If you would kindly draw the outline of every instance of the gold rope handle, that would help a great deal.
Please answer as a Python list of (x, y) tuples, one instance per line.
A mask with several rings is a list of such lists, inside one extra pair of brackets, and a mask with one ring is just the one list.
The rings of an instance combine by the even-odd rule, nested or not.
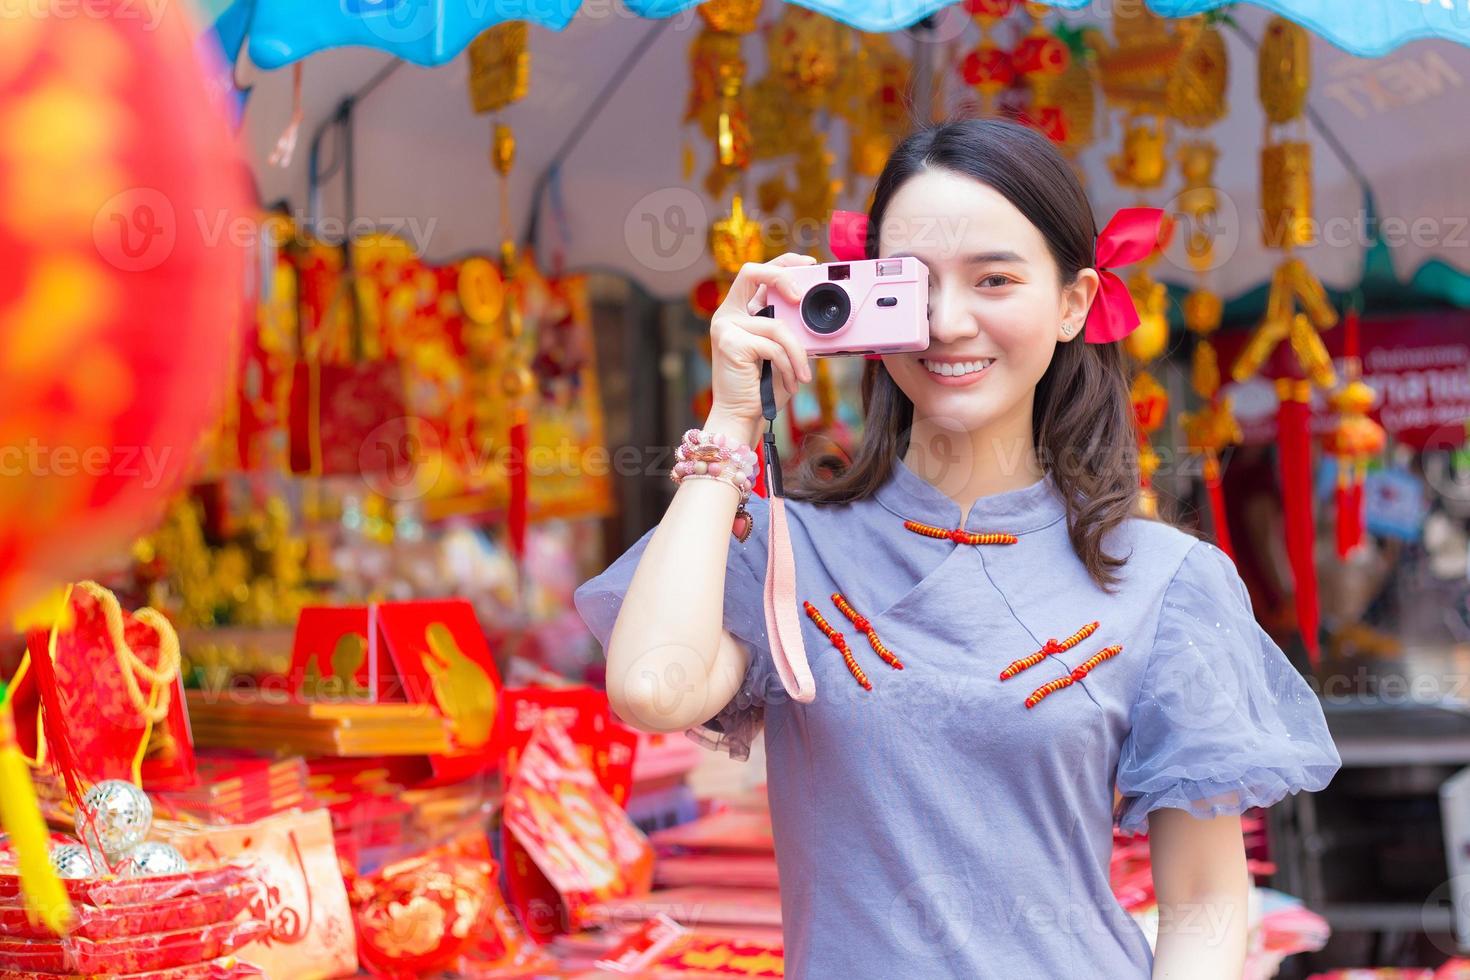
[[(181, 656), (178, 638), (171, 624), (161, 613), (149, 607), (140, 608), (132, 614), (136, 620), (151, 628), (158, 634), (159, 648), (157, 667), (151, 667), (138, 656), (126, 642), (121, 606), (113, 593), (96, 582), (83, 580), (76, 586), (97, 601), (102, 608), (106, 626), (132, 707), (141, 714), (148, 726), (145, 732), (145, 745), (152, 725), (165, 719), (168, 713), (171, 693), (169, 689), (179, 675)], [(149, 683), (151, 693), (145, 698), (139, 683), (140, 679)]]

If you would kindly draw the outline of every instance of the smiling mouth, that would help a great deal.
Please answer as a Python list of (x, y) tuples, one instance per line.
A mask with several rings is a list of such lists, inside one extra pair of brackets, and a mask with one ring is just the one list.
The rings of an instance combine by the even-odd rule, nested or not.
[(994, 363), (993, 358), (962, 362), (931, 362), (921, 358), (920, 362), (928, 372), (945, 377), (960, 377), (971, 374), (978, 373)]

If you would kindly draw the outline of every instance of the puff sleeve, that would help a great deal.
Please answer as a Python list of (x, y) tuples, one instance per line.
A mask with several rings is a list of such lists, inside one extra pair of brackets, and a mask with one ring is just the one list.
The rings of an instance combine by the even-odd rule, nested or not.
[(1300, 790), (1317, 791), (1326, 786), (1341, 764), (1318, 698), (1297, 669), (1255, 619), (1248, 594), (1231, 558), (1212, 543), (1201, 541), (1192, 546), (1165, 592), (1152, 651), (1131, 715), (1131, 729), (1122, 746), (1115, 784), (1121, 796), (1113, 818), (1125, 833), (1147, 830), (1146, 815), (1157, 808), (1178, 808), (1202, 818), (1239, 813), (1253, 806), (1268, 806)]
[[(755, 526), (744, 544), (731, 536), (726, 566), (723, 606), (723, 628), (749, 650), (749, 665), (741, 685), (731, 701), (706, 723), (686, 730), (686, 735), (706, 748), (726, 753), (735, 760), (747, 760), (754, 739), (763, 726), (767, 693), (782, 689), (768, 644), (765, 625), (763, 592), (767, 560), (768, 502), (752, 494), (747, 504)], [(650, 529), (602, 573), (582, 584), (574, 594), (575, 608), (605, 651), (622, 604), (638, 564), (655, 530)]]

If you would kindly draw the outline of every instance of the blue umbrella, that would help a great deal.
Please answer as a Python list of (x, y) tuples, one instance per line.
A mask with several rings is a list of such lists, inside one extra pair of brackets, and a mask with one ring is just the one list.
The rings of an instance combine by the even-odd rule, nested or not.
[[(433, 67), (451, 60), (488, 27), (508, 19), (524, 19), (553, 30), (562, 30), (581, 6), (581, 0), (339, 0), (302, 4), (300, 0), (237, 0), (223, 16), (248, 23), (248, 54), (261, 69), (276, 69), (323, 49), (353, 45), (379, 49), (416, 64)], [(1360, 56), (1378, 56), (1414, 39), (1436, 37), (1470, 45), (1470, 4), (1465, 0), (1252, 0), (1255, 4), (1298, 22), (1347, 51)], [(947, 0), (792, 0), (860, 30), (874, 33), (902, 30), (951, 5)], [(1147, 0), (1152, 10), (1169, 17), (1195, 14), (1226, 6), (1231, 0)], [(643, 17), (664, 18), (695, 7), (697, 0), (625, 0), (629, 10)], [(1081, 9), (1091, 0), (1052, 0), (1060, 9)]]

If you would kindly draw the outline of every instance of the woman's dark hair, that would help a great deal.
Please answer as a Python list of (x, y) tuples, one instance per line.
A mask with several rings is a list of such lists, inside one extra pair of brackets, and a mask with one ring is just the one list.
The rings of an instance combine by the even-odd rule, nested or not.
[[(1128, 558), (1105, 554), (1101, 543), (1108, 532), (1136, 512), (1140, 498), (1137, 438), (1128, 375), (1119, 343), (1091, 344), (1080, 338), (1057, 346), (1052, 361), (1037, 386), (1032, 419), (1036, 454), (1043, 469), (1051, 474), (1066, 503), (1069, 540), (1093, 580), (1106, 591), (1118, 581), (1115, 572)], [(967, 119), (930, 126), (905, 138), (891, 155), (875, 186), (868, 222), (867, 257), (876, 258), (883, 216), (895, 193), (912, 177), (931, 168), (976, 179), (1000, 193), (1041, 231), (1065, 285), (1094, 263), (1096, 226), (1088, 200), (1071, 166), (1041, 133), (1016, 123), (992, 119)], [(894, 461), (907, 453), (914, 406), (879, 361), (867, 361), (861, 386), (865, 424), (861, 442), (850, 462), (832, 453), (809, 457), (788, 496), (819, 503), (840, 503), (869, 497), (889, 478)]]

